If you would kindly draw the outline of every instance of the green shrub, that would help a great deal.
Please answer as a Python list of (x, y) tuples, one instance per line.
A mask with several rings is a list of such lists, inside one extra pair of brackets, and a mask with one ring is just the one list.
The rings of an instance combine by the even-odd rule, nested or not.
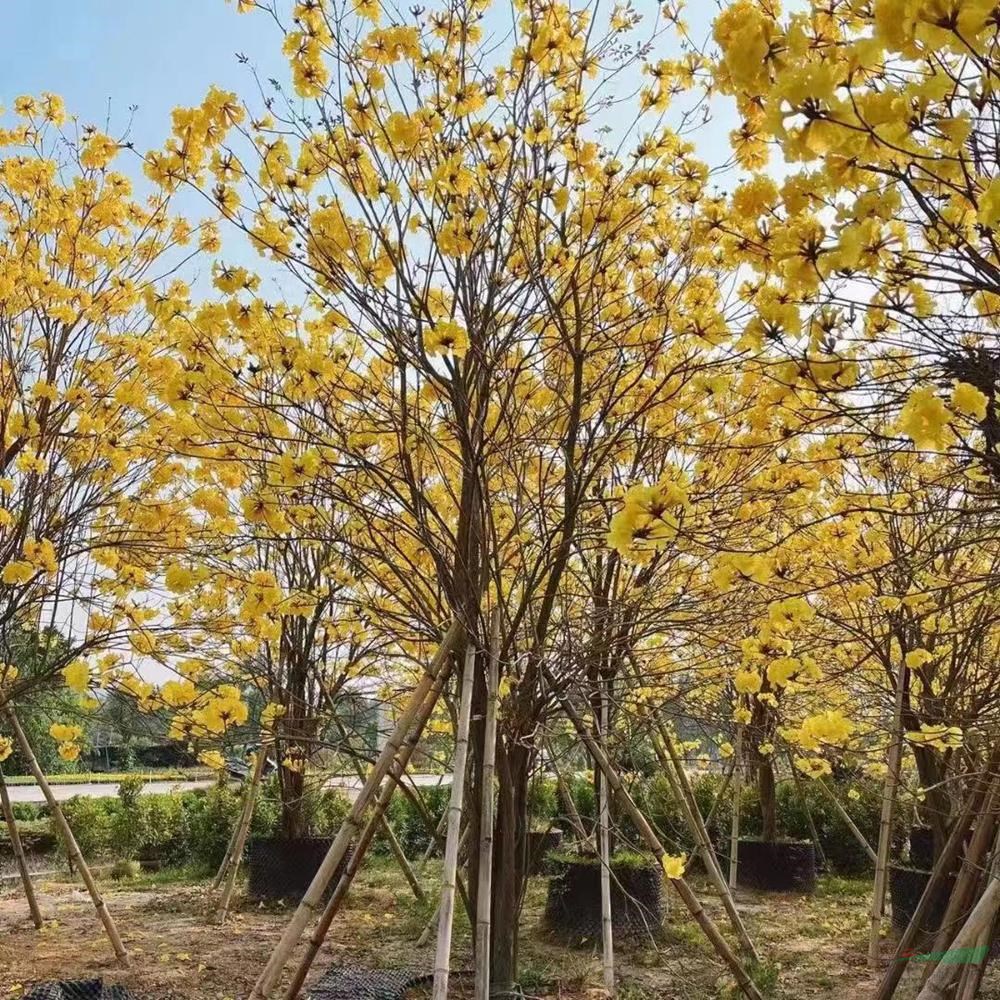
[(555, 780), (538, 777), (529, 785), (528, 800), (528, 815), (530, 824), (536, 827), (544, 829), (558, 820), (559, 804)]
[(15, 819), (19, 821), (31, 822), (45, 819), (48, 813), (47, 807), (37, 803), (21, 802), (12, 802), (12, 811)]
[(242, 805), (241, 796), (227, 784), (220, 782), (206, 791), (196, 791), (183, 797), (184, 824), (188, 835), (188, 857), (194, 866), (207, 871), (214, 871), (219, 867), (225, 855), (232, 831), (238, 821)]
[(119, 808), (111, 823), (116, 855), (121, 859), (130, 860), (135, 858), (144, 835), (143, 827), (144, 823), (140, 801), (144, 780), (138, 776), (130, 776), (120, 781), (117, 793)]
[[(413, 858), (423, 855), (431, 842), (431, 837), (423, 819), (417, 809), (406, 795), (400, 793), (393, 796), (389, 810), (389, 819), (400, 843), (407, 856)], [(418, 792), (434, 824), (438, 824), (446, 812), (451, 790), (450, 785), (443, 784), (420, 788)]]
[(188, 814), (184, 807), (183, 793), (144, 795), (138, 802), (138, 825), (137, 852), (140, 859), (158, 860), (168, 864), (180, 863), (188, 859), (194, 847), (188, 821)]
[(310, 811), (309, 831), (312, 836), (329, 837), (335, 836), (351, 808), (351, 801), (343, 792), (333, 789), (325, 789), (316, 794), (316, 801)]
[[(120, 808), (120, 802), (113, 798), (96, 798), (81, 796), (75, 796), (60, 804), (62, 811), (84, 856), (91, 857), (108, 853), (113, 849), (114, 844), (115, 818)], [(53, 831), (65, 850), (66, 846), (56, 825), (50, 820)]]

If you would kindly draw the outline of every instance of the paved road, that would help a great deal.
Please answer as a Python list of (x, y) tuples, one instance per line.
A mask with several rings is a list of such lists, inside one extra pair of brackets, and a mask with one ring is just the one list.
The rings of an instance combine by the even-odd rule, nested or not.
[[(52, 784), (51, 789), (59, 802), (76, 796), (98, 797), (115, 797), (118, 791), (118, 783)], [(142, 787), (143, 794), (162, 794), (174, 791), (188, 791), (208, 787), (213, 783), (209, 780), (199, 781), (149, 781)], [(39, 787), (32, 785), (8, 785), (11, 801), (25, 803), (44, 803), (45, 799)], [(353, 799), (361, 787), (361, 781), (355, 776), (335, 776), (329, 780), (328, 785), (340, 789)], [(449, 775), (419, 774), (411, 776), (415, 784), (425, 787), (451, 781)]]

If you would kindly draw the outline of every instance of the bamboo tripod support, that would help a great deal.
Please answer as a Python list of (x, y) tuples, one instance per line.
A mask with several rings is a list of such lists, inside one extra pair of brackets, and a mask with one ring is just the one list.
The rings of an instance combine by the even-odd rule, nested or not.
[(888, 758), (888, 770), (884, 787), (880, 818), (879, 839), (877, 847), (875, 876), (870, 914), (870, 925), (868, 949), (868, 968), (876, 968), (878, 964), (882, 919), (884, 912), (888, 873), (888, 865), (892, 828), (892, 819), (899, 780), (899, 774), (902, 758), (902, 715), (908, 669), (903, 659), (897, 676), (891, 739)]
[(260, 975), (250, 995), (250, 1000), (263, 1000), (271, 994), (309, 922), (319, 910), (328, 884), (345, 857), (351, 842), (362, 828), (362, 818), (379, 789), (433, 690), (440, 693), (440, 681), (447, 675), (451, 652), (463, 630), (459, 622), (452, 622), (433, 659), (412, 692), (388, 739), (311, 883)]
[(37, 901), (23, 846), (17, 826), (2, 769), (0, 769), (0, 804), (7, 825), (13, 851), (23, 886), (26, 899), (34, 926), (38, 929), (42, 928), (43, 922)]
[(900, 960), (917, 942), (935, 896), (958, 855), (973, 818), (977, 814), (985, 793), (981, 791), (968, 795), (961, 814), (957, 817), (928, 882), (912, 915), (909, 923), (897, 944), (893, 959), (888, 966), (874, 995), (874, 1000), (891, 1000), (906, 968), (906, 963)]
[[(635, 825), (645, 843), (662, 866), (666, 851), (647, 820), (632, 798), (618, 774), (592, 736), (580, 714), (556, 682), (547, 668), (543, 667), (543, 672), (556, 694), (562, 708), (586, 746), (596, 766), (601, 770), (615, 795)], [(761, 994), (737, 957), (685, 880), (670, 878), (671, 884), (719, 957), (730, 971), (747, 1000), (762, 1000)]]
[(450, 798), (436, 948), (432, 1000), (447, 1000), (456, 889), (456, 881), (461, 833), (472, 702), (476, 660), (476, 649), (470, 640), (467, 646), (462, 679), (458, 727), (456, 735), (451, 794)]
[(736, 888), (738, 872), (739, 836), (743, 773), (742, 760), (744, 728), (740, 723), (737, 732), (734, 755), (733, 803), (730, 828), (730, 853), (728, 877), (728, 885), (732, 891)]
[(832, 789), (820, 778), (818, 783), (830, 799), (842, 820), (873, 862), (877, 863), (878, 857), (876, 852), (854, 822), (845, 808), (838, 799)]
[[(614, 943), (611, 892), (611, 861), (610, 838), (611, 832), (609, 788), (607, 779), (601, 774), (599, 786), (599, 821), (600, 893), (602, 940), (602, 967), (604, 990), (609, 997), (615, 997), (615, 976)], [(600, 718), (599, 741), (606, 754), (610, 712), (609, 707), (610, 696), (603, 683), (600, 690)]]
[[(397, 864), (408, 883), (416, 900), (421, 903), (426, 902), (426, 896), (417, 876), (409, 862), (390, 823), (383, 816), (379, 821), (378, 833), (384, 837)], [(360, 760), (354, 758), (355, 772), (361, 781), (365, 781), (365, 772)], [(347, 729), (340, 720), (335, 720), (342, 737), (346, 740), (348, 736)]]
[(489, 1000), (490, 990), (492, 883), (495, 807), (494, 792), (499, 672), (500, 613), (497, 607), (491, 617), (489, 656), (487, 670), (487, 695), (484, 728), (478, 879), (476, 904), (474, 1000)]
[(13, 710), (8, 707), (4, 714), (25, 759), (48, 804), (51, 815), (65, 842), (69, 855), (79, 871), (119, 963), (127, 967), (129, 963), (128, 955), (119, 935), (114, 919), (109, 911), (63, 812), (49, 785), (26, 736)]
[(726, 912), (742, 950), (755, 961), (759, 961), (760, 957), (737, 909), (731, 888), (724, 877), (688, 777), (669, 732), (661, 722), (657, 727), (667, 752), (666, 757), (655, 738), (653, 744), (675, 796), (681, 805), (685, 820), (697, 845), (707, 874), (720, 895)]
[(330, 899), (326, 905), (308, 941), (305, 953), (295, 969), (289, 986), (283, 996), (285, 1000), (297, 1000), (308, 973), (325, 939), (334, 918), (341, 908), (354, 878), (362, 866), (367, 850), (379, 829), (379, 822), (384, 816), (399, 783), (419, 742), (419, 737), (437, 702), (444, 679), (442, 674), (441, 685), (435, 685), (414, 725), (412, 732), (394, 759), (355, 849), (349, 859)]
[(225, 885), (217, 913), (217, 919), (220, 924), (225, 922), (234, 891), (237, 877), (253, 816), (257, 793), (261, 782), (266, 756), (263, 740), (257, 754), (251, 780), (246, 792), (240, 819), (231, 843), (230, 854), (226, 860), (227, 870)]
[[(962, 927), (951, 943), (949, 951), (960, 952), (975, 946), (982, 933), (991, 926), (1000, 908), (1000, 880), (991, 877), (988, 885)], [(940, 961), (917, 996), (916, 1000), (943, 1000), (950, 995), (950, 986), (961, 970), (961, 965), (954, 962)]]

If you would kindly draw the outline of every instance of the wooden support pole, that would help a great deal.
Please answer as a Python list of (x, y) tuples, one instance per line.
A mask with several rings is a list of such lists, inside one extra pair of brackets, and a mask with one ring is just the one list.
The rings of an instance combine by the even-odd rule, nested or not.
[(499, 677), (500, 609), (496, 607), (491, 617), (489, 658), (487, 668), (487, 693), (485, 714), (480, 815), (480, 835), (478, 865), (477, 907), (475, 937), (475, 963), (474, 1000), (490, 1000), (490, 958), (492, 898), (492, 878), (495, 814), (495, 768)]
[(820, 786), (827, 795), (845, 824), (872, 861), (877, 864), (878, 858), (877, 854), (850, 816), (833, 791), (821, 777), (818, 781)]
[(211, 885), (211, 891), (214, 892), (218, 890), (226, 876), (228, 871), (233, 848), (239, 829), (239, 823), (233, 827), (226, 849), (224, 856)]
[(49, 807), (50, 813), (63, 839), (70, 857), (77, 867), (117, 958), (122, 965), (127, 967), (130, 963), (127, 952), (118, 933), (113, 917), (107, 907), (62, 810), (50, 787), (25, 734), (13, 710), (9, 706), (5, 711), (5, 716), (23, 755)]
[(470, 638), (467, 646), (461, 688), (461, 695), (453, 765), (452, 787), (449, 806), (434, 973), (432, 1000), (447, 1000), (457, 875), (469, 740), (472, 700), (476, 661), (476, 649)]
[(588, 849), (593, 849), (593, 835), (587, 831), (574, 801), (571, 789), (555, 763), (551, 750), (549, 754), (550, 759), (549, 764), (555, 776), (557, 793), (562, 801), (569, 822), (574, 832), (580, 841), (582, 846)]
[(888, 769), (883, 791), (873, 893), (870, 911), (870, 924), (868, 950), (868, 968), (876, 968), (878, 964), (882, 919), (884, 912), (888, 872), (889, 853), (891, 842), (892, 820), (899, 779), (903, 745), (902, 716), (908, 672), (904, 657), (901, 661), (897, 677), (891, 738), (888, 756)]
[(722, 873), (710, 837), (685, 769), (668, 730), (663, 723), (659, 721), (658, 729), (669, 759), (663, 756), (663, 752), (655, 738), (653, 743), (673, 792), (680, 805), (687, 824), (698, 848), (707, 874), (719, 893), (728, 917), (743, 951), (757, 963), (760, 958), (737, 909), (731, 889)]
[(424, 705), (440, 674), (447, 673), (452, 650), (463, 630), (459, 622), (452, 622), (435, 656), (411, 694), (410, 698), (399, 717), (396, 726), (375, 763), (369, 776), (344, 820), (334, 841), (253, 988), (249, 1000), (263, 1000), (271, 994), (305, 929), (320, 907), (327, 885), (342, 862), (352, 841), (361, 828), (364, 813), (377, 793), (392, 763), (411, 730), (414, 720)]
[[(432, 935), (436, 933), (441, 912), (440, 899), (434, 911), (415, 942), (416, 948), (423, 948), (429, 941)], [(459, 845), (459, 866), (467, 855), (468, 841), (471, 829), (471, 825), (464, 823)], [(468, 897), (460, 873), (456, 878), (457, 887), (468, 910)]]
[[(416, 900), (422, 904), (427, 900), (423, 889), (390, 823), (384, 815), (378, 818), (378, 833), (384, 837), (397, 864), (408, 883)], [(355, 772), (363, 783), (366, 776), (360, 760), (352, 756)], [(340, 733), (346, 742), (349, 738), (347, 729), (339, 718), (334, 718)], [(381, 718), (384, 705), (380, 705), (379, 716)], [(333, 698), (329, 700), (333, 708)]]
[(793, 780), (803, 809), (805, 813), (814, 847), (816, 860), (825, 869), (826, 861), (819, 835), (807, 797), (802, 777), (796, 767), (791, 753), (786, 754)]
[[(954, 955), (973, 948), (983, 932), (991, 926), (1000, 908), (1000, 880), (992, 879), (948, 949)], [(950, 994), (950, 986), (962, 967), (957, 961), (939, 961), (937, 966), (917, 996), (917, 1000), (945, 1000)]]
[(732, 763), (726, 772), (723, 781), (716, 794), (709, 810), (704, 819), (706, 827), (710, 825), (721, 803), (723, 802), (731, 784), (738, 764), (738, 760), (734, 750)]
[(874, 996), (874, 1000), (891, 1000), (907, 965), (901, 960), (924, 935), (921, 929), (928, 915), (940, 889), (957, 858), (974, 816), (978, 811), (984, 796), (981, 790), (967, 796), (962, 812), (953, 824), (950, 833), (906, 929), (899, 940), (892, 960), (886, 970)]
[[(413, 894), (413, 898), (419, 903), (426, 903), (427, 897), (400, 842), (387, 817), (383, 815), (378, 818), (378, 832), (384, 837), (397, 866), (402, 873)], [(353, 758), (355, 772), (363, 783), (365, 779), (365, 771), (359, 760)], [(338, 718), (337, 727), (346, 741), (347, 730), (343, 723)]]
[(963, 857), (962, 866), (953, 886), (947, 906), (941, 919), (940, 928), (931, 947), (932, 952), (944, 951), (955, 928), (971, 905), (989, 856), (996, 832), (996, 816), (994, 810), (998, 792), (998, 782), (993, 782), (982, 806), (977, 812), (974, 831)]
[(23, 846), (17, 826), (2, 769), (0, 769), (0, 803), (8, 829), (13, 851), (22, 882), (26, 899), (34, 926), (38, 930), (44, 925), (37, 901)]
[(344, 901), (354, 878), (360, 869), (367, 851), (377, 831), (380, 817), (384, 817), (396, 789), (418, 744), (420, 735), (435, 706), (443, 686), (445, 676), (443, 672), (415, 721), (412, 731), (394, 759), (359, 841), (350, 857), (330, 899), (327, 903), (307, 944), (306, 951), (295, 970), (288, 988), (284, 995), (284, 1000), (296, 1000), (312, 965), (325, 939), (334, 918)]
[(731, 890), (735, 890), (738, 876), (739, 834), (743, 774), (742, 759), (744, 732), (744, 727), (742, 723), (738, 727), (734, 752), (735, 762), (730, 830), (730, 853), (728, 877), (728, 883)]
[[(618, 774), (592, 736), (580, 714), (552, 676), (551, 671), (543, 666), (543, 673), (553, 688), (562, 708), (586, 746), (597, 767), (601, 770), (614, 793), (658, 863), (662, 865), (667, 853), (647, 820), (632, 798)], [(729, 969), (743, 994), (750, 1000), (762, 1000), (760, 992), (683, 877), (668, 879), (718, 956)]]
[[(604, 990), (609, 997), (615, 997), (615, 974), (613, 924), (611, 898), (610, 799), (607, 779), (599, 771), (599, 820), (598, 833), (600, 868), (600, 892), (602, 939), (602, 966)], [(606, 755), (610, 713), (609, 706), (610, 697), (603, 680), (600, 684), (600, 725), (598, 737), (602, 749)]]
[(224, 890), (218, 907), (217, 916), (219, 924), (224, 923), (230, 906), (244, 849), (251, 825), (257, 793), (261, 782), (266, 756), (264, 745), (262, 740), (256, 756), (251, 779), (245, 791), (243, 807), (232, 844)]

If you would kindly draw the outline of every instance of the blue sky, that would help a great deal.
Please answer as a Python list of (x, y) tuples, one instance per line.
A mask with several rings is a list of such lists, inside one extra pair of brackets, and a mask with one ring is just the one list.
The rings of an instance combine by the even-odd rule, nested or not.
[[(238, 64), (235, 53), (245, 53), (264, 79), (271, 76), (287, 80), (287, 67), (280, 51), (280, 37), (274, 23), (260, 12), (238, 16), (233, 5), (214, 0), (48, 0), (42, 17), (38, 0), (3, 0), (4, 28), (7, 42), (5, 58), (0, 67), (0, 103), (9, 108), (15, 95), (54, 91), (65, 99), (68, 110), (83, 122), (104, 126), (110, 108), (110, 134), (119, 135), (129, 121), (129, 105), (137, 105), (131, 136), (140, 152), (161, 144), (168, 133), (172, 107), (199, 103), (211, 83), (252, 96), (251, 67)], [(685, 15), (695, 40), (705, 39), (717, 6), (710, 0), (691, 0)], [(706, 131), (706, 155), (714, 160), (733, 121), (718, 121)], [(655, 0), (635, 0), (637, 10), (653, 9)]]
[(138, 105), (131, 134), (139, 151), (161, 144), (169, 132), (171, 111), (174, 106), (199, 103), (211, 83), (246, 92), (252, 83), (248, 66), (239, 65), (234, 53), (243, 51), (266, 75), (285, 75), (276, 26), (262, 15), (240, 15), (222, 0), (47, 0), (43, 17), (38, 0), (4, 0), (3, 11), (7, 53), (0, 67), (0, 103), (9, 108), (15, 95), (54, 91), (65, 99), (68, 111), (85, 123), (104, 125), (111, 104), (110, 134), (119, 135), (129, 121), (129, 105)]

